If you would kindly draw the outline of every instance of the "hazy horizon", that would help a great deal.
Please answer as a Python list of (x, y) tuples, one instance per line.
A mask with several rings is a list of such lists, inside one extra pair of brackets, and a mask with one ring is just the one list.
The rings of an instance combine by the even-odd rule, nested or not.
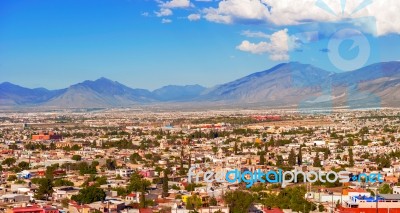
[[(191, 86), (198, 85), (206, 88), (210, 88), (236, 80), (258, 72), (261, 72), (274, 68), (274, 67), (285, 63), (281, 63), (270, 67), (263, 70), (252, 72), (244, 76), (241, 76), (235, 79), (232, 79), (228, 81), (219, 83), (217, 84), (208, 86), (197, 83), (189, 84), (172, 84), (160, 85), (159, 87), (153, 88), (146, 88), (136, 87), (133, 85), (126, 84), (122, 81), (113, 79), (112, 77), (100, 76), (95, 78), (85, 79), (81, 79), (80, 81), (71, 83), (71, 84), (63, 86), (64, 87), (54, 88), (49, 88), (42, 86), (34, 87), (30, 87), (23, 85), (15, 83), (16, 82), (4, 81), (0, 82), (0, 84), (5, 83), (9, 83), (23, 87), (30, 89), (35, 89), (42, 88), (50, 90), (56, 90), (68, 88), (69, 86), (77, 84), (82, 83), (85, 81), (95, 81), (100, 79), (103, 78), (120, 83), (131, 88), (138, 89), (145, 89), (151, 91), (153, 91), (164, 87), (171, 86)], [(398, 62), (396, 61), (384, 61), (380, 63), (391, 62)], [(339, 73), (338, 71), (335, 71), (325, 70), (330, 72)], [(364, 67), (372, 65), (377, 63), (372, 63), (364, 66)], [(285, 62), (288, 63), (297, 63), (297, 61), (292, 61), (290, 62)], [(318, 68), (325, 69), (322, 67), (318, 67), (312, 64), (309, 64)], [(341, 71), (344, 72), (349, 72), (354, 71), (352, 70), (350, 71)]]

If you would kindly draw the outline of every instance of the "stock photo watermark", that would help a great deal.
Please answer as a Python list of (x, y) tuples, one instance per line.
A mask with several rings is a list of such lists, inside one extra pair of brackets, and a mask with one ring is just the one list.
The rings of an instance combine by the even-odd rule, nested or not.
[(347, 171), (342, 171), (338, 172), (332, 171), (325, 172), (320, 170), (316, 171), (309, 171), (305, 172), (301, 171), (283, 171), (282, 169), (265, 171), (258, 169), (254, 172), (250, 171), (243, 171), (236, 169), (225, 171), (222, 170), (217, 172), (210, 170), (194, 173), (196, 167), (191, 167), (188, 172), (188, 182), (192, 184), (192, 178), (194, 178), (194, 183), (200, 183), (201, 178), (203, 182), (208, 183), (217, 182), (222, 183), (226, 182), (231, 183), (238, 183), (245, 182), (247, 189), (255, 184), (253, 183), (280, 183), (283, 188), (289, 183), (314, 183), (318, 182), (327, 183), (336, 183), (334, 182), (344, 183), (353, 181), (371, 183), (379, 182), (379, 183), (383, 182), (383, 176), (377, 172), (377, 174), (373, 173), (369, 174), (363, 173), (357, 175), (353, 175)]

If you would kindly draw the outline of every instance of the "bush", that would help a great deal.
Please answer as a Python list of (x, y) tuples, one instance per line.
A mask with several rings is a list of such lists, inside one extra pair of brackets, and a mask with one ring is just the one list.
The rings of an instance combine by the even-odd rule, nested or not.
[(17, 177), (14, 175), (10, 175), (7, 180), (8, 181), (13, 181), (17, 180)]
[(79, 155), (73, 155), (72, 158), (72, 160), (79, 161), (83, 160), (81, 159), (83, 158)]

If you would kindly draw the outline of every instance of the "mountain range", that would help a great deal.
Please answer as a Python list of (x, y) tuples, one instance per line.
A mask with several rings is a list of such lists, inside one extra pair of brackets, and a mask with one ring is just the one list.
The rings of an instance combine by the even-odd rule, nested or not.
[(64, 89), (52, 90), (41, 88), (30, 89), (6, 82), (0, 84), (0, 107), (21, 107), (34, 106), (62, 108), (93, 108), (126, 107), (147, 104), (170, 103), (187, 104), (228, 105), (256, 105), (276, 107), (323, 107), (344, 106), (353, 108), (366, 107), (377, 107), (381, 106), (396, 107), (400, 106), (400, 62), (385, 62), (373, 64), (353, 71), (338, 73), (330, 72), (312, 65), (291, 62), (281, 64), (264, 71), (255, 73), (227, 83), (208, 88), (198, 85), (190, 85), (182, 86), (170, 85), (151, 91), (144, 89), (133, 89), (118, 82), (103, 78), (92, 81), (87, 80)]

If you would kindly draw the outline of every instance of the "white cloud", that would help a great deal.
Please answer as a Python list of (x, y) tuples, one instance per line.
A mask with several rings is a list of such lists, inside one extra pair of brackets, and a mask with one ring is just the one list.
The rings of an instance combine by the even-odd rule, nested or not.
[(375, 17), (376, 21), (376, 27), (377, 35), (384, 35), (390, 33), (395, 33), (400, 34), (400, 17), (399, 13), (400, 9), (400, 1), (396, 0), (375, 0), (372, 4), (365, 9), (360, 11), (357, 15), (358, 17), (369, 16)]
[[(315, 5), (318, 0), (301, 0), (297, 1), (285, 0), (261, 0), (264, 2), (271, 8), (268, 17), (268, 21), (276, 25), (294, 25), (313, 20), (326, 21), (337, 20), (338, 18), (327, 12)], [(339, 2), (334, 6), (339, 6), (338, 8), (334, 10), (340, 11), (340, 5), (340, 1), (334, 1)]]
[(147, 17), (149, 16), (149, 13), (148, 12), (144, 12), (140, 15)]
[(284, 29), (276, 32), (269, 36), (269, 41), (264, 41), (257, 43), (252, 43), (247, 40), (242, 41), (242, 43), (235, 48), (245, 52), (249, 52), (253, 54), (262, 54), (266, 53), (269, 54), (269, 58), (274, 61), (289, 60), (289, 52), (297, 47), (296, 38), (288, 35), (288, 30)]
[(253, 31), (248, 30), (244, 31), (240, 34), (245, 36), (247, 37), (254, 38), (267, 38), (271, 37), (267, 34), (259, 31)]
[(170, 0), (172, 1), (162, 2), (160, 6), (166, 8), (183, 8), (190, 7), (191, 5), (190, 0)]
[(170, 19), (163, 18), (161, 21), (161, 23), (166, 24), (170, 23), (173, 21)]
[(199, 14), (190, 14), (188, 17), (189, 20), (192, 21), (196, 21), (200, 19), (201, 17), (201, 15)]
[(228, 24), (236, 22), (247, 21), (263, 22), (266, 20), (269, 13), (267, 7), (267, 5), (259, 0), (225, 0), (218, 3), (218, 8), (211, 8), (213, 7), (203, 9), (203, 11), (207, 20), (219, 23), (224, 23)]
[[(279, 26), (285, 26), (296, 25), (307, 22), (331, 22), (346, 21), (350, 20), (355, 25), (367, 32), (379, 35), (384, 35), (390, 33), (396, 33), (400, 34), (400, 16), (398, 12), (400, 9), (400, 0), (375, 0), (370, 4), (366, 4), (360, 7), (363, 0), (358, 0), (346, 1), (346, 5), (342, 14), (341, 1), (335, 0), (223, 0), (219, 2), (217, 7), (212, 7), (203, 9), (204, 17), (209, 21), (228, 24), (237, 23), (267, 23)], [(360, 17), (371, 17), (375, 18), (376, 22), (364, 21)], [(325, 10), (320, 7), (330, 8)]]
[(213, 8), (207, 8), (203, 10), (205, 13), (204, 17), (209, 21), (215, 22), (218, 23), (228, 24), (232, 23), (232, 18), (231, 16), (219, 14), (218, 11)]
[(266, 42), (262, 42), (255, 44), (257, 43), (251, 43), (247, 40), (244, 40), (240, 45), (236, 47), (238, 49), (242, 51), (249, 52), (255, 54), (259, 54), (267, 52), (269, 48), (269, 44)]
[(173, 15), (173, 13), (171, 9), (165, 8), (161, 8), (160, 11), (156, 12), (155, 13), (157, 17), (169, 16)]
[[(186, 8), (194, 6), (191, 4), (190, 0), (173, 0), (167, 1), (155, 0), (157, 1), (159, 5), (160, 11), (154, 13), (159, 17), (162, 17), (174, 15), (172, 9), (179, 8)], [(164, 19), (164, 18), (160, 21), (163, 23), (170, 23), (173, 21), (170, 19)]]

